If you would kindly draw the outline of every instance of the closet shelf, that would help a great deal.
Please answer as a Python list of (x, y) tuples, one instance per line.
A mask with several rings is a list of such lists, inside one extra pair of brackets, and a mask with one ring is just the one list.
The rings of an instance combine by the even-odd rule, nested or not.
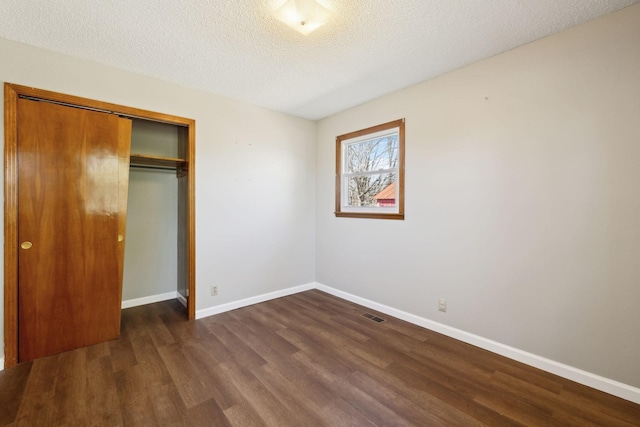
[(185, 170), (187, 165), (187, 161), (183, 159), (166, 157), (137, 154), (130, 154), (130, 167), (135, 167), (160, 169), (175, 170)]

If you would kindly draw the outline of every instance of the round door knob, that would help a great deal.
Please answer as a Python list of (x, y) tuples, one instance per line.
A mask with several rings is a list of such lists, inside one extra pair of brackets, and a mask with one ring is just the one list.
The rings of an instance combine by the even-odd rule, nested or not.
[(117, 239), (119, 243), (120, 242), (124, 240), (124, 236), (121, 234), (119, 234)]
[(26, 241), (21, 244), (21, 248), (26, 250), (31, 248), (32, 247), (32, 243), (28, 241)]

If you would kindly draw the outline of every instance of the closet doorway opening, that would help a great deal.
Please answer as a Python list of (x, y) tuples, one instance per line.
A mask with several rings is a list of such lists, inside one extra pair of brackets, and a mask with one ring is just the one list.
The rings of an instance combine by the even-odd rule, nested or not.
[[(119, 116), (132, 121), (129, 181), (125, 184), (133, 190), (129, 196), (131, 224), (127, 224), (127, 237), (117, 235), (119, 243), (124, 238), (129, 256), (125, 255), (125, 278), (135, 287), (138, 280), (155, 280), (148, 273), (159, 269), (149, 264), (151, 259), (164, 258), (173, 278), (172, 291), (167, 291), (167, 295), (173, 293), (186, 307), (186, 317), (190, 320), (195, 319), (195, 121), (190, 119), (7, 83), (5, 83), (5, 227), (4, 264), (5, 294), (4, 305), (5, 367), (13, 367), (19, 362), (19, 309), (25, 310), (20, 304), (19, 286), (20, 282), (19, 199), (19, 141), (18, 128), (21, 118), (18, 112), (19, 101), (24, 99)], [(166, 210), (160, 219), (156, 219), (144, 230), (132, 229), (149, 212), (149, 206)], [(147, 292), (155, 293), (158, 289), (167, 290), (170, 283), (165, 280), (159, 287), (145, 290), (124, 288), (121, 300), (145, 300), (134, 296)], [(157, 250), (159, 243), (166, 247)]]
[(185, 239), (186, 219), (185, 203), (187, 168), (186, 154), (187, 128), (163, 122), (155, 122), (133, 117), (132, 122), (126, 229), (127, 242), (124, 257), (124, 270), (122, 290), (123, 309), (145, 303), (177, 298), (186, 308), (189, 294), (185, 256), (188, 252)]

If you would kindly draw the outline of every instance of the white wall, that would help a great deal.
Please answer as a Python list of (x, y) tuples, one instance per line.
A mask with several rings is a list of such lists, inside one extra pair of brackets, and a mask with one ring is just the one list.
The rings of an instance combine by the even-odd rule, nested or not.
[(178, 286), (177, 271), (177, 179), (173, 171), (157, 171), (131, 168), (130, 173), (127, 212), (126, 238), (122, 297), (123, 301), (159, 295), (177, 291)]
[[(5, 40), (0, 40), (0, 82), (10, 82), (68, 94), (196, 119), (196, 308), (200, 309), (312, 282), (315, 277), (315, 126), (313, 122), (146, 77)], [(219, 296), (210, 296), (209, 287), (214, 284), (218, 286)], [(0, 341), (4, 344), (3, 325), (0, 326)], [(4, 116), (4, 107), (0, 105), (0, 116)], [(0, 325), (4, 315), (0, 307)]]
[[(318, 122), (317, 187), (317, 282), (638, 388), (640, 382), (640, 4), (627, 9), (373, 101)], [(406, 221), (334, 218), (335, 136), (404, 117), (406, 121)], [(448, 299), (448, 313), (438, 312), (437, 298)]]

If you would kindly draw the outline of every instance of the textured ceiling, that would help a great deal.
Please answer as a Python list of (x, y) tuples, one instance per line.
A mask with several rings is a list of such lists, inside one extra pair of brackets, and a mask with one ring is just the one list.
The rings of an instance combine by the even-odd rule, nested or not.
[(334, 19), (310, 35), (304, 37), (273, 18), (269, 12), (285, 0), (118, 0), (98, 1), (76, 0), (1, 0), (0, 5), (0, 37), (94, 61), (311, 119), (319, 119), (380, 96), (505, 51), (640, 1), (636, 0), (320, 0), (324, 5), (335, 12)]

